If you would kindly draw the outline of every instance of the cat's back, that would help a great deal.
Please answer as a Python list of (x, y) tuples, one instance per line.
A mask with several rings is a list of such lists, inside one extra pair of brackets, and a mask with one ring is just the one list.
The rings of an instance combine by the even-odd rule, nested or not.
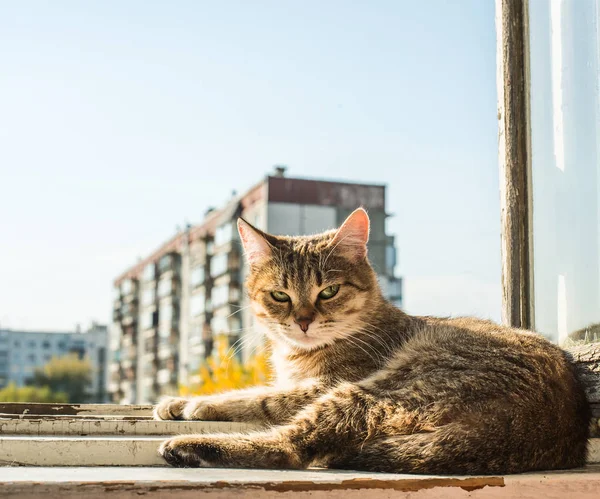
[(562, 349), (537, 333), (503, 326), (490, 321), (467, 317), (447, 318), (421, 317), (399, 355), (417, 355), (424, 360), (435, 361), (440, 368), (458, 372), (471, 370), (481, 372), (488, 369), (500, 376), (506, 376), (528, 382), (531, 386), (547, 383), (551, 378), (555, 385), (558, 381), (564, 391), (578, 390), (575, 369)]

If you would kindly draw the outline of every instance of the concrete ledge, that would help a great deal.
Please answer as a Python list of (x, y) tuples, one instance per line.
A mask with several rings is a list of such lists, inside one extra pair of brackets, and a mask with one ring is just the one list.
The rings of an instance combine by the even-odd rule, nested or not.
[(341, 499), (417, 498), (421, 499), (490, 498), (597, 499), (600, 495), (600, 465), (591, 465), (586, 468), (568, 471), (502, 476), (447, 477), (346, 472), (325, 470), (289, 471), (215, 469), (129, 468), (0, 468), (0, 497), (17, 497), (23, 499), (38, 497), (52, 498), (106, 497), (124, 499), (144, 497), (187, 499), (202, 497), (219, 499), (232, 497), (245, 498), (281, 498), (292, 494), (296, 497), (316, 499), (326, 498)]

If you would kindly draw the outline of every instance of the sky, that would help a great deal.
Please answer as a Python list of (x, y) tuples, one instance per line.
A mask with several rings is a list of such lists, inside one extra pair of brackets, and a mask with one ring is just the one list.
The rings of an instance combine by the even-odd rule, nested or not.
[(0, 5), (0, 327), (55, 330), (111, 320), (112, 279), (175, 233), (177, 226), (201, 221), (206, 207), (223, 205), (234, 189), (242, 193), (279, 164), (287, 164), (289, 176), (329, 178), (387, 184), (388, 231), (397, 237), (399, 264), (395, 273), (403, 277), (406, 312), (433, 315), (471, 315), (499, 320), (501, 303), (500, 270), (500, 223), (497, 151), (494, 2), (490, 0), (348, 2), (344, 0), (163, 1), (107, 0), (101, 2), (5, 0)]

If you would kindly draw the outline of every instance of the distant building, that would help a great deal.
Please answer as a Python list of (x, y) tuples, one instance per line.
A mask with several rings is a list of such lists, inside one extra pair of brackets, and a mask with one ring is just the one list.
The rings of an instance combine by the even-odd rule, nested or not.
[[(394, 237), (386, 234), (385, 186), (284, 177), (284, 168), (278, 167), (274, 176), (268, 176), (242, 195), (235, 195), (222, 209), (209, 209), (202, 223), (180, 232), (154, 252), (115, 280), (115, 294), (110, 344), (111, 356), (109, 389), (115, 402), (132, 403), (154, 402), (162, 394), (177, 394), (179, 385), (196, 381), (199, 368), (211, 352), (214, 335), (229, 335), (231, 344), (252, 332), (254, 319), (249, 309), (242, 310), (247, 304), (243, 283), (246, 270), (236, 228), (237, 217), (242, 216), (256, 227), (274, 234), (298, 235), (315, 233), (339, 226), (352, 211), (361, 205), (368, 210), (371, 220), (369, 257), (379, 276), (382, 289), (389, 299), (400, 306), (402, 298), (401, 279), (394, 276), (396, 260)], [(254, 340), (248, 338), (240, 354), (246, 359), (259, 336)]]
[(13, 382), (18, 386), (25, 386), (32, 378), (35, 370), (41, 368), (54, 357), (60, 357), (70, 354), (76, 354), (80, 358), (88, 358), (92, 371), (92, 380), (88, 389), (88, 394), (91, 402), (104, 402), (108, 399), (106, 390), (108, 373), (107, 354), (108, 332), (107, 326), (98, 324), (94, 322), (86, 332), (57, 332), (27, 331), (7, 329), (0, 329), (0, 389)]

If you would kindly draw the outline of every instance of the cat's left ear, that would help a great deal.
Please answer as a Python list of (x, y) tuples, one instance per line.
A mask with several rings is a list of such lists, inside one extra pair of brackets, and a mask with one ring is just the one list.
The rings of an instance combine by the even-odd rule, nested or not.
[(250, 265), (262, 263), (272, 256), (272, 246), (267, 240), (264, 233), (253, 226), (241, 218), (239, 218), (237, 224), (238, 230), (247, 260)]
[(359, 261), (365, 259), (367, 255), (367, 243), (369, 238), (370, 224), (369, 218), (367, 213), (363, 208), (359, 208), (350, 214), (336, 233), (333, 240), (330, 245), (336, 252), (345, 256), (353, 261)]

